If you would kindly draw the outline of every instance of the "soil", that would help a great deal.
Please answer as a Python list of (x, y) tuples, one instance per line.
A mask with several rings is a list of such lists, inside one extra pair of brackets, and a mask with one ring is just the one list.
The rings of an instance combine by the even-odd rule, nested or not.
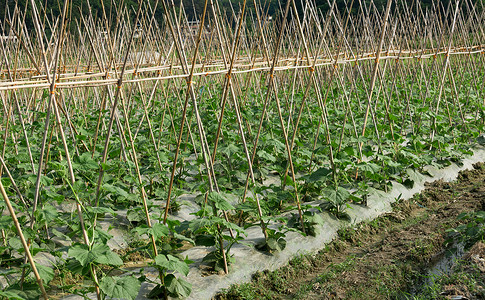
[(461, 172), (457, 180), (453, 182), (437, 181), (428, 185), (424, 191), (409, 200), (395, 203), (392, 213), (386, 214), (368, 223), (358, 225), (354, 228), (341, 230), (337, 239), (316, 255), (299, 257), (291, 261), (289, 265), (275, 271), (256, 273), (251, 283), (233, 286), (222, 294), (217, 295), (216, 299), (428, 299), (485, 299), (485, 244), (478, 242), (463, 256), (463, 260), (448, 273), (430, 281), (428, 270), (441, 258), (452, 249), (454, 244), (447, 229), (454, 229), (463, 222), (457, 218), (462, 213), (485, 211), (485, 163), (474, 164), (474, 169)]

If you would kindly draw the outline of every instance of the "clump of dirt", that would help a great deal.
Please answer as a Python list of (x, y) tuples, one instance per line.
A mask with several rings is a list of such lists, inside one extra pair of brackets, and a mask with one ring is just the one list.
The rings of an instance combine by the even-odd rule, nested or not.
[(118, 254), (123, 260), (125, 264), (129, 263), (133, 264), (146, 262), (147, 260), (151, 260), (151, 258), (147, 250), (140, 250), (139, 248), (129, 247), (124, 249), (114, 250), (114, 252)]
[[(422, 283), (427, 269), (433, 260), (451, 245), (446, 244), (446, 230), (459, 225), (458, 215), (462, 213), (484, 210), (485, 200), (485, 163), (476, 163), (473, 170), (461, 172), (455, 182), (438, 181), (428, 184), (423, 192), (409, 200), (395, 203), (393, 211), (365, 224), (360, 224), (355, 228), (340, 230), (338, 239), (328, 245), (326, 249), (314, 256), (299, 257), (287, 266), (273, 272), (263, 272), (256, 274), (250, 284), (231, 287), (225, 294), (217, 295), (216, 299), (364, 299), (400, 299), (410, 291), (412, 287)], [(457, 285), (449, 284), (438, 298), (450, 295), (463, 295), (471, 299), (481, 291), (468, 291), (467, 285)], [(474, 258), (485, 264), (483, 253), (484, 247), (482, 243), (469, 251), (469, 260)], [(481, 270), (482, 282), (485, 282), (483, 272)]]
[(480, 271), (481, 272), (485, 273), (485, 243), (481, 242), (478, 242), (473, 246), (463, 258), (473, 263)]

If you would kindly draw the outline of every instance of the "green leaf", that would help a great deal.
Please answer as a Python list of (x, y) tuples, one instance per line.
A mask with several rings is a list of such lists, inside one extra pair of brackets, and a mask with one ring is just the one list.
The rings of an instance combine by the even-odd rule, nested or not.
[(41, 278), (46, 284), (50, 282), (54, 277), (54, 271), (52, 268), (41, 265), (36, 263), (35, 265), (39, 274), (39, 275)]
[(91, 154), (86, 152), (87, 153), (84, 153), (80, 156), (78, 157), (79, 163), (83, 168), (88, 169), (94, 170), (99, 168), (98, 164), (91, 158)]
[(15, 237), (13, 237), (8, 240), (8, 242), (9, 246), (18, 251), (18, 250), (23, 248), (23, 246), (19, 238)]
[(65, 198), (64, 196), (55, 192), (51, 191), (42, 191), (45, 192), (45, 196), (49, 199), (47, 201), (51, 203), (54, 201), (58, 203), (59, 204), (63, 202)]
[(104, 184), (102, 187), (105, 191), (114, 195), (119, 196), (124, 198), (128, 198), (129, 196), (127, 192), (121, 188), (119, 187), (108, 184)]
[(113, 238), (113, 236), (107, 232), (98, 227), (98, 228), (95, 229), (95, 238), (100, 240), (102, 244), (107, 244), (107, 242)]
[(19, 296), (18, 294), (13, 292), (14, 291), (0, 291), (0, 297), (2, 297), (6, 299), (13, 300), (24, 300), (24, 298)]
[(139, 292), (140, 286), (140, 282), (135, 277), (131, 276), (126, 276), (122, 277), (114, 276), (113, 277), (105, 276), (100, 281), (100, 288), (108, 297), (116, 299), (135, 299)]
[(185, 280), (176, 278), (173, 274), (168, 274), (165, 278), (165, 284), (167, 288), (168, 291), (176, 296), (181, 297), (188, 297), (190, 294), (192, 289), (192, 285), (186, 281)]
[[(320, 214), (314, 212), (310, 212), (310, 214), (304, 216), (305, 220), (310, 223), (313, 224), (315, 224), (324, 225), (325, 221), (324, 220)], [(350, 194), (349, 195), (350, 197)]]
[(405, 180), (404, 180), (402, 184), (409, 189), (413, 188), (414, 184), (414, 180), (412, 180), (408, 178)]
[(135, 209), (129, 209), (127, 212), (127, 217), (130, 222), (139, 222), (145, 219), (145, 216), (141, 209), (133, 208)]
[(90, 276), (90, 267), (88, 266), (82, 266), (78, 260), (72, 258), (67, 260), (66, 267), (68, 270), (76, 274), (80, 274), (84, 276)]
[(213, 201), (216, 207), (217, 208), (223, 211), (231, 210), (235, 209), (234, 208), (226, 199), (223, 194), (224, 193), (216, 192), (210, 192), (208, 196), (208, 200), (211, 201)]
[(477, 141), (480, 145), (484, 146), (485, 144), (485, 135), (480, 135), (479, 137), (478, 135)]
[(109, 213), (113, 215), (117, 214), (112, 209), (105, 207), (94, 207), (86, 206), (87, 210), (93, 213), (100, 214), (104, 214)]
[(329, 168), (322, 167), (317, 170), (310, 175), (307, 181), (311, 183), (314, 182), (322, 181), (327, 178), (327, 176), (333, 171)]
[(209, 227), (213, 224), (212, 223), (209, 219), (205, 218), (196, 218), (189, 222), (189, 229), (193, 232), (195, 233), (199, 231), (205, 231), (204, 229)]
[(83, 244), (78, 244), (71, 247), (68, 251), (68, 255), (72, 257), (78, 261), (82, 266), (85, 266), (92, 262), (96, 260), (100, 257), (106, 254), (106, 252), (110, 251), (109, 247), (105, 245), (99, 244), (95, 244), (90, 251), (88, 246)]
[(13, 298), (7, 297), (7, 299), (12, 299), (33, 300), (38, 300), (41, 295), (41, 293), (38, 285), (35, 283), (24, 282), (22, 286), (23, 287), (21, 287), (19, 282), (16, 283), (11, 285), (6, 288), (2, 293), (7, 293), (7, 295), (11, 294)]
[(350, 196), (351, 195), (345, 188), (339, 187), (337, 189), (329, 188), (326, 189), (322, 192), (325, 198), (335, 204), (341, 204), (345, 203)]
[(269, 239), (268, 237), (267, 244), (268, 248), (275, 251), (281, 251), (285, 249), (287, 243), (285, 239), (281, 238), (270, 237)]
[(178, 272), (179, 272), (187, 276), (189, 272), (189, 267), (185, 261), (182, 261), (176, 257), (173, 256), (168, 254), (168, 255), (161, 254), (155, 257), (155, 264), (160, 267), (164, 268), (168, 270), (172, 270)]
[(345, 153), (350, 156), (354, 156), (355, 154), (354, 148), (349, 146), (345, 148), (344, 149)]
[(216, 244), (216, 240), (214, 236), (205, 234), (200, 234), (202, 235), (197, 235), (195, 238), (195, 244), (198, 246), (206, 246), (208, 247), (213, 246)]
[(239, 234), (242, 234), (247, 235), (243, 228), (242, 228), (236, 224), (231, 222), (227, 222), (226, 220), (221, 218), (220, 221), (221, 221), (220, 223), (226, 228), (231, 229), (235, 231)]
[(274, 156), (263, 150), (259, 150), (257, 153), (257, 155), (261, 158), (263, 158), (269, 161), (274, 162), (276, 161), (276, 158)]
[(141, 235), (143, 234), (152, 235), (157, 239), (168, 236), (170, 233), (170, 231), (168, 227), (164, 225), (159, 223), (154, 223), (151, 228), (146, 225), (142, 225), (135, 228), (134, 231)]
[(11, 217), (12, 216), (6, 215), (4, 216), (0, 216), (0, 229), (9, 230), (12, 226), (14, 224)]
[(170, 233), (170, 231), (168, 227), (160, 223), (156, 223), (152, 225), (152, 230), (153, 236), (157, 239), (168, 236)]
[(279, 150), (281, 151), (285, 149), (285, 144), (276, 139), (272, 138), (271, 138), (265, 142), (269, 146), (273, 146), (277, 148), (277, 150)]
[(357, 168), (360, 170), (365, 172), (376, 173), (381, 169), (381, 167), (373, 163), (367, 162), (364, 162), (357, 164)]
[(47, 186), (51, 186), (53, 182), (53, 179), (46, 176), (41, 176), (41, 177), (40, 181), (42, 185)]
[(123, 262), (121, 258), (115, 253), (110, 250), (104, 254), (97, 257), (95, 261), (98, 263), (108, 265), (115, 266), (119, 266), (123, 265)]
[(221, 147), (220, 152), (225, 154), (229, 157), (233, 155), (231, 154), (237, 153), (239, 150), (237, 146), (231, 143), (225, 147)]
[(173, 237), (180, 240), (189, 242), (190, 243), (193, 245), (195, 245), (195, 241), (192, 239), (185, 236), (181, 234), (175, 233), (177, 232), (173, 232)]

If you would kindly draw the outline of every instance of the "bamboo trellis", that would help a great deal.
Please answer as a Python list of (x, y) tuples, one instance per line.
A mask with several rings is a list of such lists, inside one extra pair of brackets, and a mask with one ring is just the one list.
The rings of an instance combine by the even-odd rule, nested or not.
[[(95, 227), (96, 222), (84, 228), (82, 206), (99, 206), (107, 161), (130, 162), (140, 200), (148, 227), (152, 227), (147, 179), (142, 172), (146, 165), (137, 144), (145, 131), (158, 175), (167, 182), (161, 223), (166, 224), (177, 183), (175, 179), (193, 161), (203, 161), (197, 168), (198, 175), (206, 184), (203, 188), (206, 203), (209, 192), (226, 190), (221, 184), (227, 174), (217, 168), (228, 163), (219, 154), (226, 138), (224, 130), (234, 131), (241, 152), (237, 163), (247, 169), (238, 194), (241, 204), (252, 196), (257, 206), (257, 221), (265, 238), (268, 238), (266, 217), (263, 207), (265, 194), (257, 191), (260, 155), (263, 132), (271, 132), (271, 137), (283, 146), (285, 157), (281, 187), (292, 192), (291, 204), (296, 204), (301, 230), (305, 232), (299, 177), (312, 172), (328, 162), (335, 186), (339, 186), (339, 159), (347, 144), (343, 139), (350, 136), (357, 147), (354, 159), (358, 162), (368, 160), (364, 147), (371, 144), (381, 156), (397, 151), (404, 141), (398, 137), (423, 132), (431, 150), (442, 124), (450, 125), (453, 144), (458, 145), (461, 133), (468, 137), (483, 134), (485, 98), (485, 55), (484, 10), (471, 0), (456, 1), (445, 8), (439, 0), (424, 8), (420, 1), (388, 1), (384, 10), (380, 12), (372, 1), (352, 0), (341, 12), (333, 1), (328, 1), (329, 11), (318, 11), (312, 1), (288, 1), (280, 3), (281, 11), (270, 19), (266, 2), (240, 0), (239, 10), (222, 11), (218, 1), (206, 0), (203, 13), (196, 22), (188, 19), (183, 6), (175, 7), (173, 1), (140, 2), (134, 13), (113, 1), (110, 13), (98, 19), (92, 14), (73, 21), (66, 17), (71, 8), (69, 0), (62, 3), (62, 15), (49, 18), (44, 7), (32, 0), (22, 12), (17, 5), (13, 11), (8, 10), (0, 26), (1, 38), (0, 83), (2, 143), (0, 174), (7, 176), (12, 185), (6, 190), (0, 185), (9, 211), (18, 226), (16, 214), (8, 198), (14, 199), (29, 213), (28, 226), (33, 230), (42, 190), (50, 189), (40, 182), (52, 170), (49, 163), (57, 160), (67, 162), (69, 178), (63, 183), (72, 191), (85, 245), (94, 243), (87, 231)], [(94, 186), (95, 194), (89, 199), (78, 198), (74, 188), (80, 178), (72, 165), (73, 159), (84, 153), (100, 160), (97, 181), (85, 184)], [(36, 179), (32, 200), (24, 187), (18, 187), (12, 174), (32, 174)], [(305, 146), (309, 152), (309, 163), (303, 168), (294, 166)], [(219, 215), (229, 222), (235, 214), (242, 221), (242, 211), (220, 210)], [(318, 142), (325, 144), (326, 162), (317, 162)], [(30, 254), (25, 261), (30, 263), (46, 300), (47, 296)], [(307, 137), (301, 133), (304, 118), (314, 126)], [(32, 11), (34, 31), (26, 26), (26, 10)], [(17, 228), (27, 254), (31, 241), (24, 239), (20, 224)], [(42, 133), (41, 144), (31, 143), (34, 130)], [(91, 270), (97, 294), (101, 298), (96, 271)], [(267, 126), (273, 119), (280, 136), (275, 136)], [(157, 242), (152, 234), (151, 243), (153, 254), (157, 255)], [(157, 7), (164, 11), (162, 20), (154, 18)], [(174, 154), (168, 162), (161, 156), (163, 151)], [(234, 114), (235, 127), (227, 121), (227, 114)], [(111, 147), (119, 147), (119, 155), (109, 155)], [(21, 155), (25, 146), (28, 158), (16, 158), (11, 155)], [(217, 244), (225, 256), (224, 243), (221, 238)], [(96, 127), (90, 127), (88, 119), (94, 116)], [(228, 272), (227, 260), (224, 255), (224, 272)], [(21, 171), (16, 164), (25, 164)]]

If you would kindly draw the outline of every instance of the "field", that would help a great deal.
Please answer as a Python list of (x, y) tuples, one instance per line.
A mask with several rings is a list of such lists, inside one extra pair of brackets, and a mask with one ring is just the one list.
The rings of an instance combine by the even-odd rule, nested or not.
[[(1, 152), (0, 156), (1, 228), (0, 253), (1, 297), (9, 299), (56, 299), (73, 294), (100, 299), (113, 298), (133, 299), (149, 287), (150, 298), (188, 297), (200, 288), (194, 275), (211, 278), (229, 277), (238, 257), (233, 256), (234, 249), (252, 249), (276, 258), (291, 242), (288, 237), (296, 233), (311, 240), (328, 218), (353, 225), (351, 210), (357, 207), (375, 209), (367, 204), (375, 194), (389, 193), (396, 183), (411, 189), (430, 166), (438, 169), (460, 163), (476, 151), (483, 151), (485, 118), (485, 45), (483, 39), (484, 10), (469, 0), (444, 6), (390, 1), (382, 11), (372, 3), (351, 3), (344, 9), (335, 7), (335, 0), (326, 13), (308, 3), (298, 8), (294, 1), (283, 2), (276, 17), (265, 16), (265, 4), (254, 0), (250, 8), (244, 0), (230, 18), (213, 1), (205, 1), (206, 6), (196, 22), (187, 19), (183, 8), (163, 3), (142, 3), (131, 11), (122, 5), (114, 6), (99, 19), (94, 13), (79, 20), (69, 18), (69, 0), (61, 4), (63, 14), (50, 18), (39, 4), (29, 10), (34, 28), (27, 28), (22, 10), (16, 9), (5, 17), (5, 34), (0, 41)], [(163, 10), (162, 20), (154, 18), (157, 7)]]
[[(393, 206), (393, 211), (368, 222), (364, 222), (353, 228), (343, 228), (339, 233), (339, 237), (315, 255), (304, 255), (294, 258), (288, 265), (273, 272), (261, 272), (254, 275), (252, 282), (233, 286), (224, 293), (218, 294), (217, 299), (369, 299), (448, 299), (463, 297), (470, 299), (482, 299), (485, 294), (485, 266), (481, 260), (485, 253), (485, 246), (478, 236), (483, 234), (483, 228), (477, 235), (462, 234), (457, 238), (457, 233), (464, 233), (483, 218), (484, 196), (484, 185), (485, 171), (483, 163), (479, 163), (471, 170), (461, 172), (456, 182), (437, 181), (429, 184), (423, 192), (408, 200), (396, 202)], [(464, 254), (464, 244), (469, 250)]]

